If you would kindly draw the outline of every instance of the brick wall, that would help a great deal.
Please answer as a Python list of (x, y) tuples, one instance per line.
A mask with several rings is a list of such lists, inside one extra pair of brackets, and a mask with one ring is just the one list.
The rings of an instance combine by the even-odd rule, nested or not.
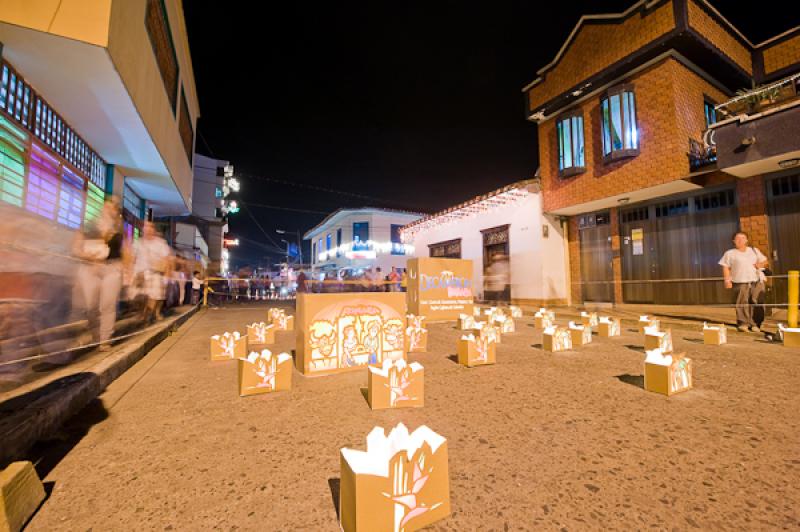
[(800, 32), (797, 35), (763, 50), (764, 65), (765, 73), (768, 74), (794, 64), (800, 63)]
[[(675, 62), (671, 72), (673, 81), (674, 105), (677, 131), (679, 136), (684, 139), (692, 138), (698, 141), (702, 139), (702, 134), (706, 129), (706, 125), (703, 105), (705, 96), (709, 97), (714, 103), (719, 104), (728, 100), (729, 96), (718, 89), (680, 63)], [(688, 139), (684, 147), (688, 151)]]
[(549, 211), (665, 183), (686, 177), (690, 172), (687, 154), (689, 138), (700, 139), (705, 126), (703, 104), (705, 94), (718, 101), (724, 101), (726, 96), (671, 57), (627, 80), (634, 85), (640, 148), (639, 156), (608, 163), (602, 161), (600, 97), (592, 98), (580, 104), (584, 118), (586, 172), (572, 178), (562, 179), (558, 177), (558, 152), (555, 118), (539, 124), (539, 143), (541, 174), (544, 191), (544, 208)]
[(647, 14), (635, 13), (621, 23), (583, 24), (554, 68), (544, 74), (545, 79), (529, 90), (528, 99), (531, 111), (555, 97), (575, 86), (583, 80), (601, 71), (610, 65), (645, 46), (673, 29), (675, 25), (672, 2), (670, 0)]
[(740, 229), (748, 233), (751, 245), (758, 248), (769, 257), (771, 250), (769, 239), (769, 232), (765, 183), (762, 175), (750, 178), (737, 180), (737, 188), (738, 209), (740, 220)]
[(688, 0), (688, 18), (689, 26), (701, 34), (724, 54), (748, 73), (752, 75), (752, 56), (750, 50), (737, 39), (729, 28), (723, 26), (703, 9), (695, 0)]

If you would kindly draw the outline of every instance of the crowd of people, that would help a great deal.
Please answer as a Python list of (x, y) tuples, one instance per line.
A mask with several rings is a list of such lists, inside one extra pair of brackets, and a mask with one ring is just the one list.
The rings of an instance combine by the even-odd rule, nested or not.
[(99, 349), (108, 349), (120, 307), (128, 312), (138, 313), (143, 323), (148, 324), (161, 320), (166, 308), (198, 301), (200, 272), (192, 269), (189, 261), (177, 256), (150, 221), (144, 222), (141, 238), (134, 240), (124, 238), (121, 211), (118, 198), (112, 197), (104, 205), (100, 215), (75, 236), (72, 252), (79, 262), (77, 277), (81, 300), (77, 302), (85, 312), (93, 342), (100, 344)]

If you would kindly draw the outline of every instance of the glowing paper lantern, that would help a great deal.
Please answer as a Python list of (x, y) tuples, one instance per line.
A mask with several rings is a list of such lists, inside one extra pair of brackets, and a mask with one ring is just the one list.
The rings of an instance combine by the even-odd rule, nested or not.
[(422, 425), (411, 434), (401, 422), (387, 435), (382, 427), (375, 427), (367, 437), (366, 451), (344, 448), (340, 450), (341, 482), (339, 506), (340, 524), (343, 532), (407, 532), (420, 529), (442, 519), (450, 514), (448, 454), (446, 439)]
[(224, 334), (211, 336), (211, 361), (230, 360), (241, 356), (245, 356), (247, 349), (247, 338), (241, 336), (238, 331), (233, 333), (225, 332)]
[(727, 343), (727, 327), (723, 324), (715, 324), (709, 325), (704, 322), (703, 329), (704, 345), (722, 345)]
[(668, 396), (680, 392), (692, 389), (692, 361), (683, 354), (675, 355), (665, 354), (659, 349), (647, 350), (644, 368), (644, 386), (646, 390)]
[(239, 396), (247, 396), (291, 389), (293, 368), (291, 355), (287, 353), (273, 354), (268, 348), (261, 351), (253, 351), (246, 357), (238, 358)]
[(395, 361), (385, 360), (381, 367), (369, 366), (368, 385), (368, 401), (372, 410), (381, 409), (411, 407), (424, 407), (424, 370), (421, 364), (416, 362), (408, 364), (403, 359)]
[(495, 364), (496, 360), (496, 343), (488, 337), (475, 336), (473, 333), (462, 337), (458, 342), (458, 347), (457, 354), (459, 363), (465, 366), (470, 367)]
[(571, 333), (567, 328), (554, 326), (551, 325), (546, 328), (543, 333), (543, 339), (542, 343), (544, 351), (555, 352), (564, 351), (572, 349), (572, 338)]
[(581, 319), (584, 326), (589, 327), (596, 327), (598, 324), (598, 317), (597, 313), (593, 312), (589, 313), (582, 311), (581, 314)]
[(621, 335), (621, 322), (618, 318), (604, 317), (600, 317), (598, 320), (598, 336), (607, 338)]
[(260, 346), (275, 343), (275, 329), (273, 325), (262, 322), (254, 322), (254, 323), (247, 325), (247, 340), (248, 346)]
[(572, 345), (578, 347), (591, 343), (592, 337), (591, 332), (591, 328), (587, 326), (577, 324), (571, 321), (570, 321), (568, 325), (571, 337)]
[(782, 324), (779, 324), (779, 335), (782, 339), (783, 343), (785, 347), (800, 347), (800, 328), (794, 327), (796, 328), (787, 327)]
[(407, 317), (407, 325), (405, 337), (406, 343), (406, 350), (408, 353), (415, 352), (425, 352), (427, 349), (428, 330), (423, 327), (424, 316), (416, 316), (410, 313)]
[(651, 326), (646, 328), (645, 329), (645, 338), (644, 347), (646, 351), (648, 350), (659, 349), (663, 353), (671, 353), (673, 350), (673, 346), (671, 330), (663, 331), (658, 330), (657, 326)]

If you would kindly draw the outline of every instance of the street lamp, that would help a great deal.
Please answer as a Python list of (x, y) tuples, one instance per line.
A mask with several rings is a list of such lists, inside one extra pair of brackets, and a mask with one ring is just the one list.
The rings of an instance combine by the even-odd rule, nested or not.
[[(296, 235), (297, 239), (298, 252), (299, 256), (299, 262), (302, 266), (303, 262), (301, 234), (299, 230), (290, 231), (282, 229), (275, 229), (276, 233), (281, 235), (288, 234)], [(287, 264), (288, 262), (288, 247), (287, 249)], [(286, 242), (285, 239), (281, 241)]]

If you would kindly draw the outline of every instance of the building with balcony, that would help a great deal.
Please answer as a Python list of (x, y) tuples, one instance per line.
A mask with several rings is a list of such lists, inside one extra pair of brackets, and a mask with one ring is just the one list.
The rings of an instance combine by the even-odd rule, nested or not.
[[(473, 262), (473, 284), (478, 300), (506, 301), (515, 304), (539, 307), (543, 305), (561, 305), (567, 302), (566, 263), (566, 226), (556, 217), (543, 215), (542, 198), (538, 179), (516, 182), (408, 224), (401, 232), (403, 242), (411, 244), (414, 256), (469, 259)], [(494, 273), (491, 266), (498, 260), (507, 262), (507, 279), (498, 279), (508, 287), (501, 291), (485, 278)]]
[(151, 216), (188, 215), (192, 209), (194, 134), (199, 111), (181, 0), (64, 0), (60, 2), (19, 0), (0, 0), (0, 133), (3, 157), (0, 174), (2, 200), (44, 217), (61, 226), (77, 230), (96, 213), (106, 194), (115, 194), (123, 200), (126, 234), (135, 238), (144, 219)]
[(413, 248), (401, 241), (400, 232), (402, 227), (421, 218), (422, 214), (379, 208), (366, 207), (353, 209), (339, 209), (330, 215), (318, 225), (305, 233), (303, 238), (311, 242), (312, 258), (311, 266), (314, 274), (336, 275), (341, 268), (351, 268), (355, 270), (380, 269), (385, 276), (394, 268), (405, 268), (408, 257), (413, 255)]
[[(523, 90), (528, 119), (538, 124), (540, 167), (545, 212), (567, 219), (571, 293), (573, 301), (630, 303), (695, 304), (729, 303), (730, 295), (723, 290), (718, 262), (736, 229), (748, 231), (751, 243), (772, 258), (776, 273), (800, 266), (799, 246), (800, 198), (796, 185), (800, 168), (793, 167), (800, 141), (797, 131), (800, 108), (795, 106), (796, 78), (790, 77), (800, 70), (800, 26), (761, 44), (752, 43), (706, 0), (641, 0), (622, 13), (582, 17), (555, 56)], [(765, 103), (748, 104), (759, 97), (736, 92), (756, 85), (762, 86)]]

